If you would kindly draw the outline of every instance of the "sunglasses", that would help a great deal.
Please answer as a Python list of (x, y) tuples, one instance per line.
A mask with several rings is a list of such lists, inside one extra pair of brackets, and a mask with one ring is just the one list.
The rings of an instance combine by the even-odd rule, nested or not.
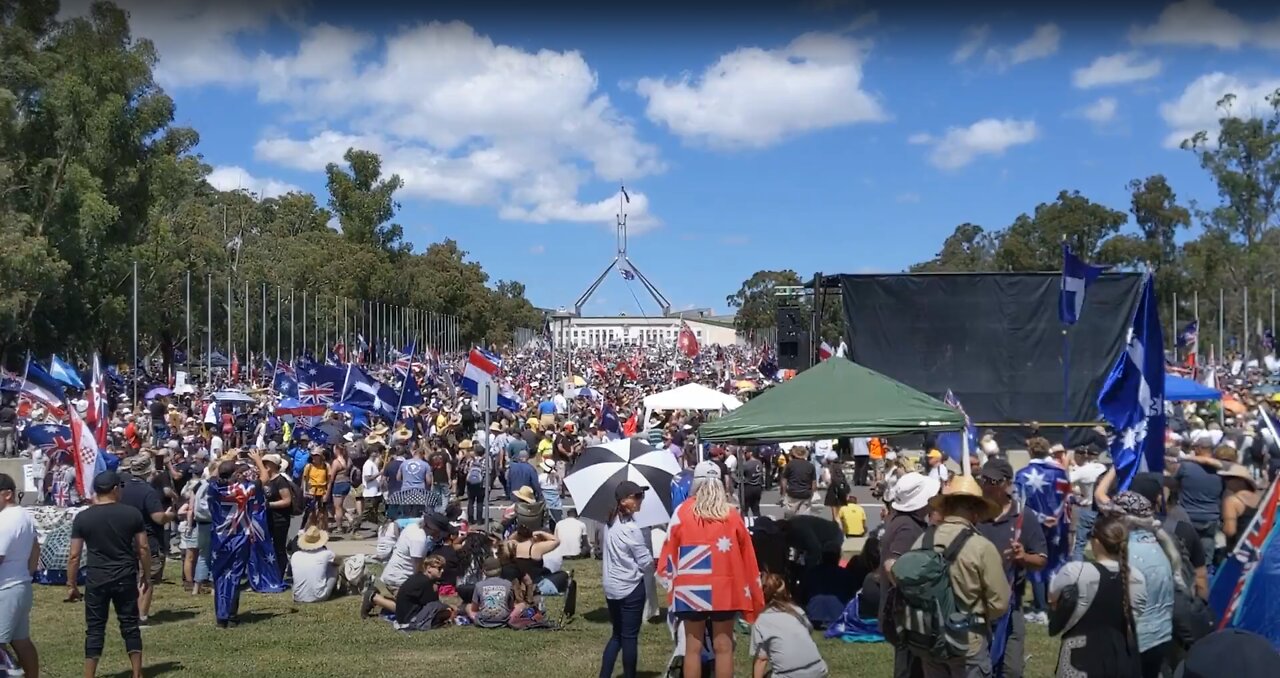
[(1005, 480), (996, 479), (985, 477), (979, 477), (980, 483), (990, 486), (996, 486), (1004, 484)]

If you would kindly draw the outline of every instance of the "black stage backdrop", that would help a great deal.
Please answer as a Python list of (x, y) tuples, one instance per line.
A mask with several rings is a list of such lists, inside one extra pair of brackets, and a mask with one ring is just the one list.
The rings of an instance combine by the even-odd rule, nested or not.
[[(1008, 423), (1077, 423), (1098, 421), (1096, 397), (1124, 343), (1141, 288), (1142, 274), (1105, 274), (1089, 287), (1079, 322), (1068, 329), (1069, 392), (1064, 400), (1063, 327), (1057, 316), (1060, 273), (997, 273), (985, 274), (840, 275), (850, 356), (854, 361), (939, 398), (952, 389), (973, 422)], [(1010, 444), (1012, 434), (1025, 435), (1020, 429), (1001, 430), (1001, 444)], [(1065, 437), (1074, 444), (1082, 438), (1084, 429), (1074, 429)], [(1062, 429), (1049, 427), (1043, 433), (1061, 441)]]

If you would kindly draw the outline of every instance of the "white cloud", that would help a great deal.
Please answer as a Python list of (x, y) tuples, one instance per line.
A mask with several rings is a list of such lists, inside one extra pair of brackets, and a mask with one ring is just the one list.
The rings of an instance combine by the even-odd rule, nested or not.
[(807, 33), (778, 50), (747, 46), (725, 54), (695, 78), (685, 75), (677, 80), (642, 78), (635, 88), (647, 101), (646, 114), (649, 119), (665, 126), (682, 138), (721, 147), (764, 147), (803, 132), (865, 122), (883, 121), (888, 117), (876, 96), (862, 89), (863, 66), (870, 42), (832, 33)]
[(898, 194), (895, 198), (896, 201), (900, 203), (919, 203), (923, 197), (918, 193), (913, 191), (909, 191)]
[(1280, 50), (1280, 18), (1267, 22), (1250, 22), (1231, 12), (1215, 5), (1214, 0), (1180, 0), (1164, 7), (1155, 24), (1148, 26), (1133, 26), (1128, 36), (1133, 43), (1140, 44), (1191, 46), (1209, 46), (1227, 50), (1236, 50), (1247, 45)]
[(301, 188), (292, 184), (271, 178), (257, 178), (239, 166), (215, 166), (206, 179), (210, 185), (220, 191), (245, 190), (262, 198), (273, 198), (292, 192), (302, 192)]
[(1080, 115), (1086, 119), (1096, 124), (1104, 124), (1113, 120), (1117, 114), (1118, 108), (1118, 101), (1113, 97), (1102, 97), (1080, 110)]
[(544, 254), (546, 249), (544, 245), (539, 244), (531, 246), (529, 252), (534, 255), (539, 255)]
[[(537, 222), (564, 221), (613, 225), (617, 200), (581, 201), (578, 196), (589, 183), (639, 179), (665, 170), (656, 147), (640, 140), (634, 128), (599, 90), (596, 74), (578, 51), (530, 50), (497, 43), (461, 22), (434, 22), (402, 27), (383, 39), (355, 29), (319, 24), (301, 31), (297, 48), (286, 54), (255, 56), (251, 78), (260, 100), (288, 108), (283, 122), (301, 123), (311, 130), (308, 137), (269, 130), (254, 146), (257, 159), (306, 171), (321, 171), (328, 162), (339, 162), (349, 146), (380, 153), (386, 173), (398, 173), (405, 182), (404, 195), (461, 204), (494, 206), (503, 218)], [(643, 192), (635, 191), (630, 209), (633, 234), (658, 224)]]
[(966, 127), (951, 127), (940, 138), (926, 133), (913, 134), (908, 140), (912, 144), (933, 146), (928, 160), (939, 169), (952, 170), (965, 166), (981, 155), (1001, 155), (1010, 147), (1030, 143), (1039, 136), (1039, 130), (1034, 121), (1026, 120), (986, 118)]
[[(273, 20), (284, 19), (294, 15), (300, 3), (296, 0), (223, 0), (216, 2), (201, 0), (116, 0), (115, 4), (128, 11), (132, 35), (136, 38), (146, 38), (152, 41), (161, 57), (155, 71), (156, 80), (166, 88), (191, 87), (212, 84), (232, 85), (250, 82), (254, 77), (254, 60), (240, 49), (236, 40), (246, 35), (261, 35), (269, 28)], [(60, 12), (62, 18), (88, 15), (91, 0), (63, 0)]]
[(1248, 79), (1220, 72), (1201, 75), (1188, 85), (1177, 99), (1160, 104), (1160, 115), (1171, 130), (1164, 140), (1165, 147), (1176, 148), (1186, 139), (1200, 131), (1208, 132), (1210, 142), (1215, 142), (1220, 119), (1225, 116), (1218, 104), (1226, 94), (1236, 95), (1230, 109), (1231, 114), (1243, 117), (1250, 117), (1270, 114), (1273, 109), (1266, 99), (1280, 87), (1280, 78)]
[(983, 24), (969, 27), (965, 32), (965, 38), (953, 54), (952, 63), (963, 63), (967, 61), (980, 51), (990, 37), (991, 29), (990, 25)]
[(1009, 52), (1008, 61), (1014, 65), (1048, 57), (1057, 52), (1060, 46), (1062, 31), (1055, 23), (1045, 23), (1037, 26), (1030, 37), (1014, 46)]
[(1158, 76), (1162, 69), (1162, 62), (1158, 59), (1144, 60), (1138, 52), (1131, 51), (1098, 57), (1089, 65), (1073, 71), (1072, 80), (1074, 86), (1083, 89), (1142, 81)]

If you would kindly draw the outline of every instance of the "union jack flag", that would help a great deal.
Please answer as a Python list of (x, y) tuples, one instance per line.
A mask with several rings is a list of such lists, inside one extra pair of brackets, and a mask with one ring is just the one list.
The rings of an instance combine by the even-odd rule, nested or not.
[(296, 379), (294, 368), (284, 360), (277, 360), (275, 374), (282, 374), (292, 380)]
[(677, 586), (673, 591), (672, 606), (675, 612), (706, 612), (712, 610), (712, 585), (697, 585)]
[(263, 541), (267, 538), (265, 532), (260, 524), (251, 517), (249, 505), (257, 491), (255, 486), (245, 483), (238, 483), (225, 489), (225, 494), (219, 492), (218, 501), (227, 512), (226, 515), (216, 528), (218, 534), (222, 539), (226, 539), (236, 534), (242, 533), (247, 534), (250, 541)]
[(70, 453), (73, 448), (70, 428), (64, 425), (44, 424), (31, 427), (27, 432), (28, 441), (48, 454), (54, 451), (60, 450)]
[(676, 574), (690, 575), (712, 575), (712, 551), (709, 545), (679, 546)]
[(315, 383), (299, 382), (299, 400), (303, 402), (318, 404), (333, 404), (336, 393), (333, 382)]

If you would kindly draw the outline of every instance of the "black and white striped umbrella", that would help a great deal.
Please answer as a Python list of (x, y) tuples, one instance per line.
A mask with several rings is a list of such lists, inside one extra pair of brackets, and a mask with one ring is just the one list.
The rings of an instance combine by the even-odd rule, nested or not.
[(563, 480), (581, 516), (602, 522), (606, 521), (610, 512), (616, 506), (615, 489), (626, 479), (649, 489), (635, 518), (639, 527), (648, 527), (664, 524), (670, 521), (672, 511), (670, 490), (672, 477), (681, 471), (674, 456), (667, 449), (655, 449), (642, 439), (628, 438), (586, 448), (575, 464), (573, 471)]

